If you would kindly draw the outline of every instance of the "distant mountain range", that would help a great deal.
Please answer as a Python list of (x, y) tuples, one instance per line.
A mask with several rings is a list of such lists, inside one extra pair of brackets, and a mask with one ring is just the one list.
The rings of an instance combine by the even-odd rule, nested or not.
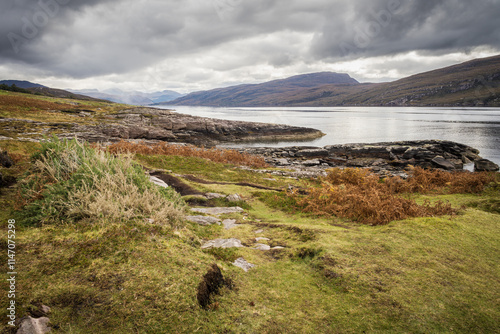
[(167, 90), (150, 93), (146, 93), (137, 91), (125, 91), (118, 89), (111, 89), (100, 91), (96, 89), (88, 89), (84, 90), (69, 90), (75, 93), (81, 94), (95, 98), (102, 99), (114, 102), (136, 105), (151, 105), (171, 101), (184, 95), (171, 90)]
[(259, 84), (248, 84), (191, 93), (185, 96), (164, 104), (174, 105), (241, 107), (250, 106), (500, 106), (500, 55), (488, 58), (478, 59), (452, 66), (411, 76), (397, 81), (385, 83), (359, 83), (348, 75), (330, 72), (325, 72), (300, 75), (281, 80), (276, 80)]
[(76, 90), (72, 89), (64, 90), (51, 88), (35, 83), (27, 81), (11, 80), (2, 80), (0, 83), (9, 86), (15, 85), (19, 88), (25, 89), (35, 94), (43, 95), (61, 98), (72, 98), (84, 100), (103, 100), (120, 103), (136, 105), (151, 105), (169, 101), (170, 101), (185, 95), (171, 90), (167, 90), (150, 93), (146, 93), (137, 91), (125, 91), (118, 89), (111, 89), (100, 91), (96, 89)]

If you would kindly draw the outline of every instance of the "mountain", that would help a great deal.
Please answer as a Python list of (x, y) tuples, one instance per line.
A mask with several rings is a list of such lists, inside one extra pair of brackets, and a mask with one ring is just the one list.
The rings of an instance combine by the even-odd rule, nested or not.
[(323, 85), (334, 84), (344, 86), (358, 85), (359, 83), (347, 74), (342, 74), (330, 72), (321, 72), (295, 76), (285, 79), (275, 80), (259, 84), (246, 84), (192, 93), (168, 103), (168, 104), (187, 105), (231, 106), (280, 105), (280, 100), (287, 96), (292, 96), (297, 91), (308, 89)]
[(115, 102), (136, 105), (150, 105), (173, 100), (182, 96), (182, 94), (171, 90), (167, 90), (150, 93), (146, 93), (138, 91), (125, 91), (118, 89), (111, 89), (100, 91), (96, 89), (88, 89), (84, 90), (71, 90), (73, 93), (82, 94), (96, 98), (103, 99)]
[[(494, 56), (475, 60), (444, 68), (415, 75), (392, 82), (384, 83), (358, 83), (346, 74), (324, 73), (316, 73), (297, 76), (282, 80), (277, 80), (256, 85), (242, 85), (192, 93), (168, 103), (174, 105), (240, 106), (357, 106), (361, 105), (370, 106), (500, 106), (500, 56)], [(338, 78), (340, 82), (328, 82), (327, 77)]]
[(21, 88), (21, 90), (15, 90), (24, 93), (28, 93), (52, 97), (74, 99), (90, 101), (102, 101), (102, 99), (98, 99), (91, 97), (85, 95), (77, 94), (64, 90), (53, 88), (48, 87), (35, 83), (27, 81), (11, 80), (4, 80), (0, 81), (0, 85), (4, 85), (9, 86), (15, 85), (17, 88)]
[(45, 86), (27, 81), (11, 80), (2, 80), (1, 82), (0, 80), (0, 85), (4, 84), (8, 86), (16, 85), (17, 87), (25, 89), (29, 88), (44, 87), (46, 87)]

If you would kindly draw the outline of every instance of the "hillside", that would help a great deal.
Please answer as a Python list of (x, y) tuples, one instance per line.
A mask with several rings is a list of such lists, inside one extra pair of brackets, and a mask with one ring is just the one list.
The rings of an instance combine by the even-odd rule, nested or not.
[(4, 80), (0, 81), (0, 85), (4, 85), (9, 87), (14, 86), (21, 89), (21, 92), (26, 93), (30, 92), (32, 94), (36, 95), (40, 95), (50, 97), (73, 99), (87, 101), (102, 101), (106, 102), (105, 100), (84, 95), (80, 94), (77, 94), (64, 90), (47, 87), (39, 84), (27, 81), (11, 80)]
[[(448, 67), (411, 76), (394, 82), (373, 84), (357, 84), (353, 82), (332, 83), (326, 84), (321, 80), (310, 80), (308, 85), (286, 85), (281, 89), (269, 90), (268, 86), (273, 87), (276, 81), (255, 85), (244, 85), (192, 93), (183, 98), (172, 101), (168, 104), (177, 105), (241, 106), (356, 106), (360, 105), (373, 106), (500, 106), (500, 56), (483, 58)], [(315, 75), (309, 75), (309, 79), (314, 79)], [(292, 78), (280, 81), (286, 82)]]
[(279, 105), (281, 100), (287, 97), (292, 96), (298, 91), (312, 88), (323, 85), (333, 84), (343, 86), (347, 86), (358, 85), (359, 83), (348, 75), (330, 72), (322, 72), (295, 76), (285, 79), (276, 80), (259, 84), (253, 84), (241, 85), (199, 92), (195, 92), (165, 104), (180, 105), (199, 105), (222, 106), (240, 106), (263, 105)]
[[(156, 116), (151, 109), (101, 102), (72, 100), (0, 91), (0, 226), (6, 235), (0, 246), (13, 273), (0, 282), (1, 291), (17, 290), (15, 298), (3, 299), (15, 302), (14, 316), (6, 306), (0, 310), (2, 319), (50, 320), (51, 333), (92, 333), (99, 334), (148, 333), (487, 333), (497, 333), (499, 314), (497, 289), (499, 257), (500, 174), (412, 170), (406, 180), (388, 177), (382, 181), (366, 169), (332, 169), (320, 179), (308, 171), (299, 174), (288, 167), (267, 166), (263, 157), (232, 151), (136, 140), (117, 142), (110, 146), (91, 145), (82, 141), (57, 139), (74, 126), (109, 126), (124, 118), (131, 122), (143, 119), (167, 121), (168, 111)], [(5, 320), (0, 326), (1, 333), (18, 333), (19, 325), (13, 320), (13, 327)], [(309, 159), (320, 151), (306, 148), (292, 155)], [(171, 119), (173, 127), (191, 126), (182, 119)], [(398, 142), (395, 153), (406, 153)], [(357, 148), (360, 157), (367, 153)], [(40, 143), (41, 135), (50, 137)]]

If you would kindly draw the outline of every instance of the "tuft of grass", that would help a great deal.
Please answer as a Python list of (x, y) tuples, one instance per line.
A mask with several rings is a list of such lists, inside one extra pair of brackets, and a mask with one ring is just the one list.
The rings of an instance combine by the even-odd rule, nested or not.
[(76, 140), (60, 140), (55, 137), (41, 145), (40, 150), (33, 155), (33, 168), (21, 182), (19, 194), (20, 203), (24, 206), (22, 213), (25, 222), (29, 224), (67, 222), (72, 222), (85, 218), (106, 218), (116, 220), (144, 219), (159, 224), (166, 224), (173, 227), (179, 223), (183, 203), (179, 195), (169, 188), (165, 189), (151, 183), (141, 167), (128, 158), (119, 159), (105, 152), (93, 148)]

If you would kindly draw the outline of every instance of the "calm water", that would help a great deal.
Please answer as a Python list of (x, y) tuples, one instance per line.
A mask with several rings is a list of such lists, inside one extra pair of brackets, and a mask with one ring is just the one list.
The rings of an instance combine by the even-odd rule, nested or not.
[(374, 107), (311, 107), (289, 108), (216, 108), (210, 107), (164, 106), (175, 110), (179, 113), (230, 120), (237, 120), (276, 123), (315, 128), (323, 132), (327, 135), (317, 140), (302, 142), (282, 142), (245, 144), (239, 146), (284, 146), (301, 145), (322, 146), (335, 144), (384, 142), (389, 141), (435, 139), (449, 140), (465, 144), (481, 150), (481, 156), (500, 164), (500, 108), (448, 108)]

